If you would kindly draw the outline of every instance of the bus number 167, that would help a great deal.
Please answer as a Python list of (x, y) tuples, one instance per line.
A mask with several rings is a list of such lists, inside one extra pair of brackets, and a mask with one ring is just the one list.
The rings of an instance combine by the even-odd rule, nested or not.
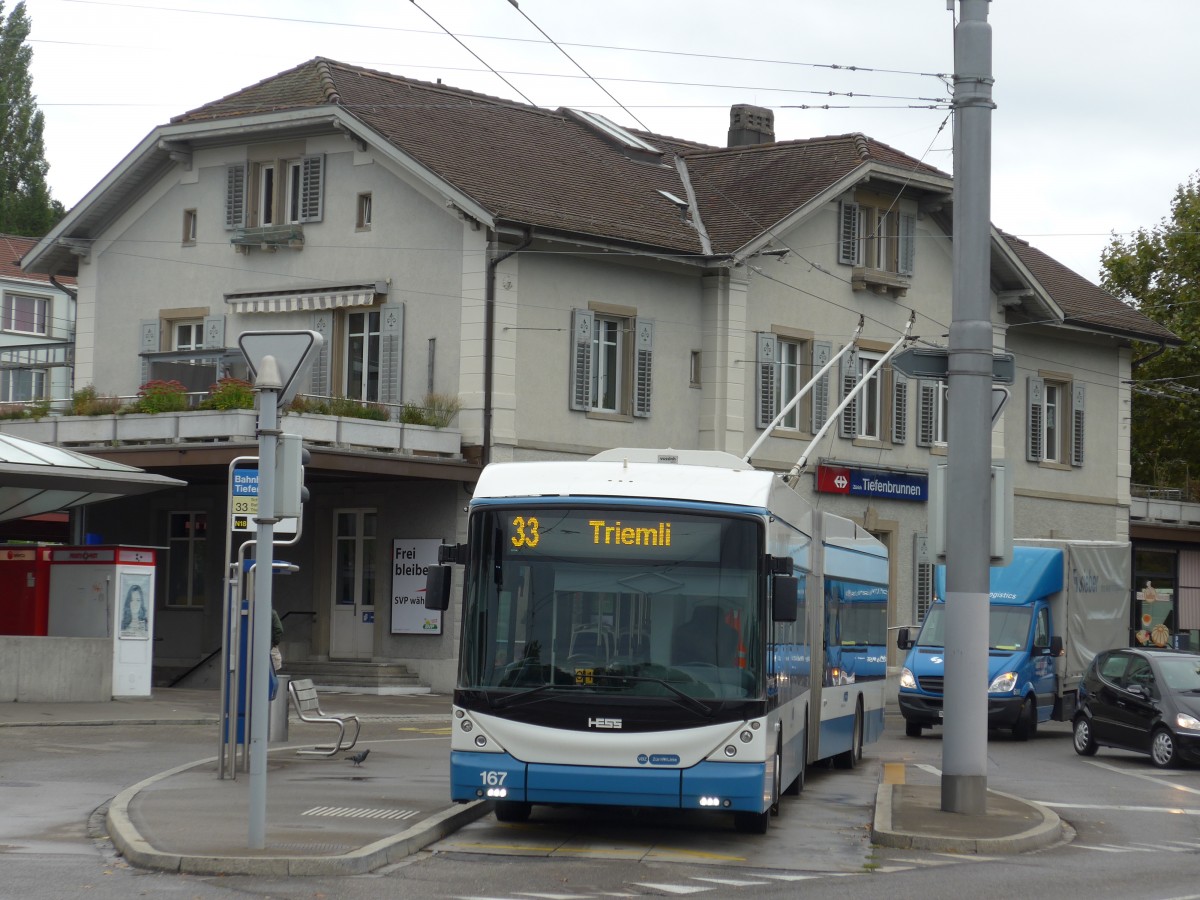
[(480, 773), (482, 785), (491, 787), (502, 786), (508, 773), (500, 771), (482, 771)]

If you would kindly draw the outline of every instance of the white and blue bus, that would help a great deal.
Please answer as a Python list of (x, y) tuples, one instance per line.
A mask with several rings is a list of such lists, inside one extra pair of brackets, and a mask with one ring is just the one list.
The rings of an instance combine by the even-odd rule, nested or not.
[[(464, 564), (461, 654), (452, 718), (451, 791), (455, 802), (494, 798), (499, 820), (524, 821), (536, 804), (667, 808), (731, 813), (737, 830), (763, 833), (784, 794), (800, 793), (808, 765), (825, 759), (852, 768), (883, 729), (883, 681), (858, 681), (827, 652), (830, 595), (824, 590), (826, 560), (838, 579), (887, 591), (887, 559), (885, 547), (852, 522), (815, 510), (779, 477), (719, 451), (619, 449), (577, 462), (502, 463), (484, 468), (470, 504), (467, 543), (442, 547), (440, 562)], [(431, 569), (426, 603), (432, 609), (448, 609), (452, 567)]]

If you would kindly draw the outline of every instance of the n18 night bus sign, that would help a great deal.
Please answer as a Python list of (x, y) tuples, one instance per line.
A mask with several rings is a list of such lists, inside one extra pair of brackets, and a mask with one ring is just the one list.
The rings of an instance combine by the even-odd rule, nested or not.
[(874, 470), (860, 470), (852, 468), (820, 465), (817, 469), (816, 487), (818, 492), (868, 496), (927, 503), (928, 495), (928, 476), (914, 475)]

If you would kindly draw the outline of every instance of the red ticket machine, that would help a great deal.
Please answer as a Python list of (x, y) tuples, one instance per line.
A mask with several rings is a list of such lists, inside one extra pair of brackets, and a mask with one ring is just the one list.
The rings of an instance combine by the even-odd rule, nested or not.
[(48, 632), (51, 548), (32, 545), (0, 545), (0, 635), (46, 636)]

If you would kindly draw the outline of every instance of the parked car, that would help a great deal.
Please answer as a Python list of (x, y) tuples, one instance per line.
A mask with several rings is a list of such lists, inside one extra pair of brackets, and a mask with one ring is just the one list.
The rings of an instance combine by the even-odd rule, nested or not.
[(1079, 709), (1073, 720), (1074, 746), (1077, 753), (1086, 756), (1094, 755), (1100, 745), (1149, 754), (1154, 765), (1161, 768), (1171, 767), (1182, 761), (1200, 764), (1200, 654), (1166, 649), (1130, 648), (1097, 653), (1080, 686)]

